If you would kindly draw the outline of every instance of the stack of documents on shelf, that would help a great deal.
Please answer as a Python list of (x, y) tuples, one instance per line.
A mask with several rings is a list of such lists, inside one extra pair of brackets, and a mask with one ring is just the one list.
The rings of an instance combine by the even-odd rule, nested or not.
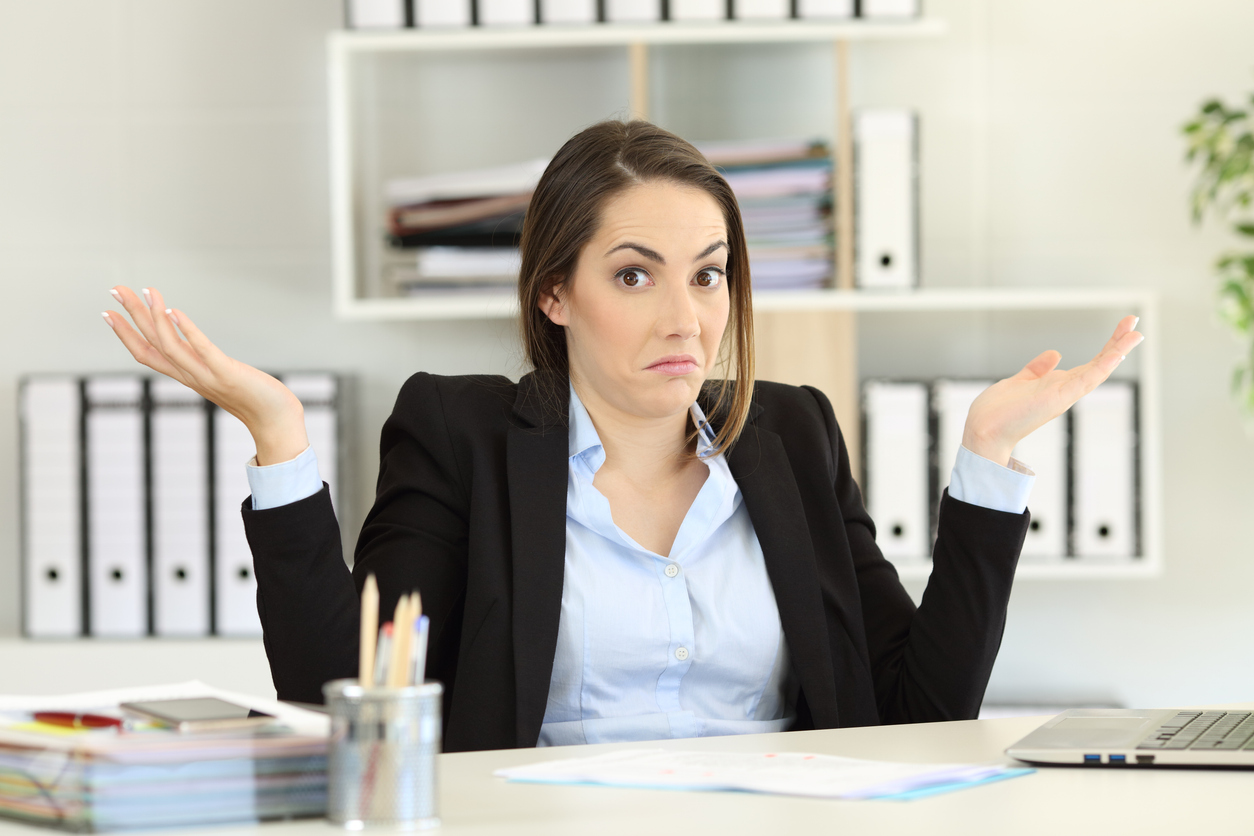
[(631, 749), (587, 757), (552, 761), (499, 770), (494, 774), (518, 782), (564, 784), (590, 784), (639, 788), (698, 791), (732, 791), (851, 800), (885, 799), (906, 800), (1028, 774), (1035, 770), (998, 764), (920, 764), (864, 760), (829, 755), (793, 752), (765, 753), (695, 752)]
[[(329, 722), (326, 716), (270, 700), (222, 691), (195, 681), (182, 684), (55, 697), (0, 697), (0, 816), (77, 832), (90, 832), (257, 821), (323, 815), (326, 807), (326, 750)], [(276, 716), (276, 724), (250, 732), (184, 733), (141, 724), (123, 732), (114, 728), (76, 729), (33, 722), (35, 711), (69, 711), (119, 717), (119, 702), (206, 696), (219, 698)]]
[(549, 160), (541, 159), (502, 167), (392, 180), (385, 187), (388, 209), (388, 239), (392, 249), (385, 266), (386, 280), (401, 293), (419, 293), (433, 290), (498, 289), (515, 286), (518, 274), (518, 245), (527, 204)]
[(755, 289), (794, 289), (823, 288), (832, 278), (832, 162), (829, 148), (821, 141), (757, 140), (741, 142), (702, 143), (698, 145), (709, 161), (720, 168), (735, 193), (742, 214), (749, 251), (752, 282)]

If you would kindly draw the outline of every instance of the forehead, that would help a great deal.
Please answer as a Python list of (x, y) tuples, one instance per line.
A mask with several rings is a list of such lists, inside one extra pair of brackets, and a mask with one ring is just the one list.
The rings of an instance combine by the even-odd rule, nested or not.
[(610, 198), (603, 208), (600, 226), (594, 239), (612, 246), (620, 239), (647, 237), (652, 240), (679, 243), (686, 240), (718, 238), (726, 236), (726, 225), (721, 208), (712, 195), (699, 188), (668, 182), (650, 182), (632, 186)]

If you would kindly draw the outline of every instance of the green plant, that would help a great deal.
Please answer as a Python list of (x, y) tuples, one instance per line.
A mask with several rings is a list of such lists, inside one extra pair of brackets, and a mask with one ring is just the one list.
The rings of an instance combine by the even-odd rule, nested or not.
[[(1208, 210), (1231, 225), (1233, 232), (1245, 239), (1254, 239), (1254, 116), (1249, 110), (1230, 108), (1217, 98), (1202, 104), (1196, 117), (1182, 128), (1187, 142), (1186, 160), (1200, 166), (1191, 196), (1192, 214), (1195, 223), (1201, 221)], [(1219, 314), (1240, 337), (1245, 345), (1244, 356), (1232, 373), (1232, 391), (1246, 416), (1254, 419), (1254, 251), (1225, 251), (1215, 263), (1219, 278)], [(1254, 107), (1254, 94), (1249, 104)]]

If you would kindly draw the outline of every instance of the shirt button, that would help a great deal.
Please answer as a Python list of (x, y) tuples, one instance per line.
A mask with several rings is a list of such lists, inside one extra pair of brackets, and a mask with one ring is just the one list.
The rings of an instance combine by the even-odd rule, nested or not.
[(666, 566), (664, 570), (665, 575), (669, 578), (673, 578), (677, 576), (679, 572), (679, 568), (677, 564), (671, 563)]
[(686, 660), (689, 656), (689, 652), (687, 648), (680, 646), (675, 652), (675, 657), (681, 662)]

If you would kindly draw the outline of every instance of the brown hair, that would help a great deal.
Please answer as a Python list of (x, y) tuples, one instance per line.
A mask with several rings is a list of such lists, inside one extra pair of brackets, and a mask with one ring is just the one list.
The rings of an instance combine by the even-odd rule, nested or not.
[(652, 181), (666, 181), (702, 189), (721, 207), (727, 230), (729, 255), (727, 273), (730, 302), (729, 322), (720, 349), (720, 363), (734, 374), (734, 380), (724, 378), (718, 385), (717, 397), (709, 416), (718, 426), (713, 449), (724, 452), (736, 441), (747, 419), (753, 390), (754, 369), (753, 332), (748, 253), (739, 207), (728, 183), (694, 146), (677, 136), (646, 121), (609, 121), (594, 124), (567, 141), (548, 165), (530, 201), (522, 231), (519, 292), (523, 341), (528, 361), (538, 370), (570, 375), (565, 330), (550, 320), (538, 305), (544, 295), (562, 287), (573, 274), (580, 251), (596, 232), (606, 200), (631, 186)]

